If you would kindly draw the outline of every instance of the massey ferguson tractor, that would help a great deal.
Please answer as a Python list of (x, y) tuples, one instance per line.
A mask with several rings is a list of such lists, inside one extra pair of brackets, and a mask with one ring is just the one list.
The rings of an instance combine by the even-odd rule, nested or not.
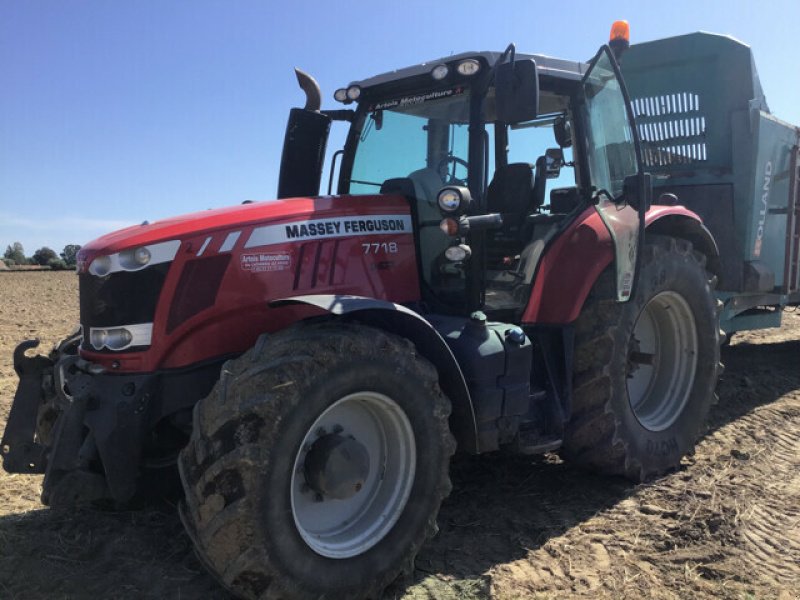
[[(289, 114), (276, 200), (211, 210), (119, 230), (85, 245), (78, 256), (81, 328), (46, 356), (25, 356), (39, 341), (20, 343), (13, 358), (20, 381), (2, 441), (4, 468), (14, 473), (44, 473), (42, 501), (49, 506), (133, 502), (177, 467), (185, 495), (180, 514), (202, 560), (222, 585), (241, 598), (373, 598), (413, 564), (416, 553), (436, 529), (437, 511), (450, 490), (448, 467), (453, 452), (559, 452), (574, 464), (639, 481), (673, 470), (701, 434), (720, 370), (720, 311), (745, 318), (799, 301), (797, 253), (797, 131), (769, 117), (747, 47), (729, 38), (701, 33), (632, 47), (620, 57), (637, 86), (633, 99), (624, 85), (617, 56), (627, 45), (626, 26), (616, 25), (613, 38), (588, 64), (515, 52), (467, 52), (358, 81), (334, 93), (343, 108), (323, 111), (314, 79), (297, 72), (308, 102)], [(732, 112), (741, 145), (761, 122), (772, 149), (766, 163), (730, 153)], [(319, 194), (327, 139), (333, 121), (350, 128), (343, 149), (333, 154), (328, 194)], [(717, 95), (713, 70), (722, 60), (738, 84)], [(701, 45), (703, 60), (690, 60)]]

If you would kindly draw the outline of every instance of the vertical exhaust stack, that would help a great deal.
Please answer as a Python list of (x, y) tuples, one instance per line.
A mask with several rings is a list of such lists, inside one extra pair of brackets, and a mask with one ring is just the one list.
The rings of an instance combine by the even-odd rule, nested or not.
[(278, 198), (286, 198), (307, 196), (312, 197), (318, 195), (325, 156), (325, 152), (331, 121), (329, 116), (321, 112), (321, 92), (318, 83), (308, 74), (295, 67), (295, 72), (299, 86), (306, 94), (306, 103), (303, 109), (295, 108), (291, 109), (285, 136), (278, 185)]
[(298, 68), (295, 68), (295, 73), (300, 87), (304, 92), (306, 96), (306, 102), (304, 109), (308, 111), (319, 112), (321, 107), (321, 91), (319, 85), (313, 77)]

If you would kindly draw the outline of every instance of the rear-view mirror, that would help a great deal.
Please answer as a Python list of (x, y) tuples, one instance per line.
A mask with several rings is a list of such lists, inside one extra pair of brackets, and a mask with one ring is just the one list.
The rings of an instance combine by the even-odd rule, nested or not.
[(523, 59), (501, 64), (497, 67), (495, 79), (496, 116), (498, 120), (508, 124), (518, 123), (535, 119), (538, 113), (538, 105), (539, 87), (537, 70), (535, 62), (531, 59)]
[(554, 179), (559, 177), (561, 168), (564, 164), (563, 151), (559, 148), (548, 148), (545, 153), (546, 165), (546, 175), (547, 179)]

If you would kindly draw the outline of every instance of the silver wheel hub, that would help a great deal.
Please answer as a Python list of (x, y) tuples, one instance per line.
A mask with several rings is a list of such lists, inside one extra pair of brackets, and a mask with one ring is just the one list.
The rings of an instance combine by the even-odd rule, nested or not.
[(304, 473), (307, 483), (316, 493), (328, 498), (343, 500), (350, 498), (361, 490), (369, 474), (369, 455), (365, 447), (353, 437), (345, 437), (337, 433), (332, 433), (320, 437), (312, 446), (306, 455), (304, 462)]
[(627, 388), (630, 403), (636, 417), (644, 428), (653, 431), (661, 431), (671, 426), (679, 417), (686, 405), (692, 389), (696, 372), (698, 353), (697, 331), (694, 316), (686, 300), (674, 291), (660, 292), (648, 302), (637, 319), (628, 349)]
[(401, 407), (388, 396), (374, 392), (359, 392), (341, 398), (322, 413), (306, 433), (295, 459), (290, 489), (292, 514), (297, 530), (307, 545), (318, 554), (331, 558), (349, 558), (363, 553), (384, 538), (396, 523), (405, 507), (413, 485), (416, 465), (416, 444), (410, 421)]

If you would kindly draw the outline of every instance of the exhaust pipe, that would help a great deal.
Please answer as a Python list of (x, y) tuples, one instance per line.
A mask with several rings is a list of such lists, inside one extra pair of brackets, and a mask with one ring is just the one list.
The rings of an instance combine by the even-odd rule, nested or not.
[(321, 93), (319, 85), (312, 76), (295, 67), (295, 72), (299, 86), (304, 92), (306, 96), (306, 103), (303, 109), (310, 111), (319, 112), (321, 105)]

